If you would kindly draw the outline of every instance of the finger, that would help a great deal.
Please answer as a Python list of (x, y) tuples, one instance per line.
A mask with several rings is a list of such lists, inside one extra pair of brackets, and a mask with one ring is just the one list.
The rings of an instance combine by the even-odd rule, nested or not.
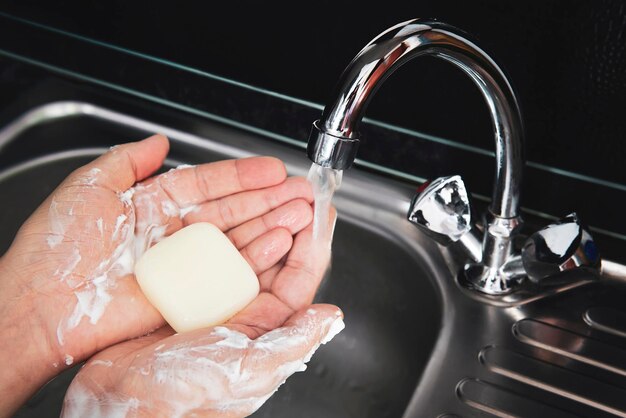
[[(231, 347), (236, 340), (236, 347), (246, 351), (232, 350), (221, 358), (223, 362), (236, 360), (239, 376), (244, 376), (244, 379), (228, 379), (229, 393), (235, 394), (235, 402), (229, 402), (229, 416), (248, 416), (259, 408), (278, 388), (292, 374), (306, 369), (306, 364), (320, 345), (328, 342), (344, 328), (342, 312), (336, 307), (331, 305), (314, 305), (295, 314), (288, 320), (284, 327), (278, 328), (252, 340), (239, 333), (243, 327), (232, 325), (226, 325), (230, 332), (221, 330), (217, 333), (224, 336), (213, 345)], [(217, 328), (211, 334), (216, 334)]]
[(244, 191), (265, 188), (282, 183), (286, 177), (286, 170), (284, 164), (278, 159), (271, 157), (253, 157), (244, 159), (222, 161), (171, 171), (158, 177), (160, 184), (176, 203), (180, 207), (186, 207), (194, 205)]
[(148, 347), (153, 351), (157, 347), (162, 346), (162, 341), (167, 338), (174, 336), (175, 331), (167, 324), (154, 331), (140, 337), (131, 339), (112, 346), (94, 355), (87, 363), (84, 367), (102, 365), (102, 361), (109, 362), (114, 359), (121, 357), (125, 354), (139, 351)]
[(154, 173), (162, 164), (169, 150), (169, 141), (164, 135), (155, 135), (138, 142), (124, 144), (113, 148), (102, 156), (75, 171), (68, 180), (73, 183), (96, 185), (110, 189), (116, 192), (126, 191), (136, 183)]
[(292, 309), (274, 295), (270, 293), (262, 292), (247, 306), (233, 317), (227, 321), (228, 326), (243, 332), (251, 338), (255, 338), (283, 325), (288, 318), (295, 312)]
[(270, 268), (280, 260), (288, 252), (292, 245), (293, 239), (289, 231), (283, 228), (277, 228), (262, 235), (240, 250), (241, 254), (246, 260), (252, 268), (254, 272), (258, 275)]
[[(294, 199), (312, 200), (312, 194), (310, 186), (304, 178), (291, 178), (279, 185), (259, 190), (241, 192), (203, 204), (184, 207), (175, 202), (173, 196), (164, 187), (162, 178), (176, 172), (171, 172), (160, 176), (151, 178), (136, 185), (134, 189), (133, 201), (137, 212), (137, 231), (140, 236), (150, 235), (150, 231), (162, 231), (163, 236), (168, 236), (186, 225), (198, 222), (209, 222), (214, 224), (222, 230), (228, 230), (261, 215), (281, 205)], [(284, 214), (284, 219), (268, 219), (279, 226), (284, 225), (294, 232), (294, 227), (289, 226), (291, 221), (305, 222), (294, 215), (290, 216)], [(238, 248), (242, 248), (264, 232), (249, 235)], [(146, 250), (156, 240), (149, 238), (143, 246)], [(191, 170), (191, 168), (185, 168), (177, 171)], [(305, 217), (310, 216), (309, 212), (305, 213)], [(301, 229), (298, 224), (295, 230)], [(249, 229), (245, 228), (243, 232)]]
[(270, 268), (262, 273), (258, 276), (260, 288), (260, 291), (265, 292), (270, 292), (273, 281), (277, 274), (281, 271), (285, 264), (286, 257), (283, 257), (280, 261)]
[(282, 345), (272, 352), (273, 360), (280, 362), (287, 362), (302, 358), (307, 358), (311, 350), (323, 342), (330, 341), (343, 327), (343, 312), (337, 306), (329, 304), (314, 304), (300, 310), (291, 315), (280, 328), (271, 331), (256, 339), (253, 345), (254, 350), (264, 351), (268, 348), (265, 343), (282, 341), (285, 337), (299, 339), (299, 344)]
[[(291, 374), (306, 369), (305, 365), (320, 345), (329, 341), (343, 329), (342, 313), (338, 308), (330, 305), (315, 305), (292, 316), (285, 326), (270, 332), (254, 340), (241, 332), (242, 326), (229, 325), (194, 331), (175, 335), (145, 349), (146, 355), (130, 357), (132, 373), (148, 376), (151, 370), (158, 371), (167, 378), (163, 381), (169, 398), (178, 400), (176, 406), (180, 407), (180, 400), (201, 399), (187, 412), (210, 416), (231, 417), (248, 416), (262, 405)], [(167, 403), (159, 407), (162, 412)]]
[(303, 177), (292, 177), (280, 184), (272, 187), (239, 193), (204, 203), (185, 216), (185, 222), (189, 224), (202, 221), (207, 221), (214, 224), (223, 231), (231, 229), (245, 222), (267, 213), (272, 210), (292, 200), (301, 198), (310, 202), (313, 198), (310, 184)]
[(311, 223), (313, 215), (311, 206), (305, 199), (296, 199), (277, 208), (260, 217), (255, 218), (228, 231), (226, 234), (233, 244), (239, 249), (243, 248), (256, 238), (271, 230), (279, 227), (287, 229), (293, 236)]
[[(330, 242), (320, 242), (313, 239), (313, 224), (297, 234), (284, 266), (276, 276), (271, 284), (271, 292), (294, 310), (298, 310), (311, 303), (330, 262)], [(325, 235), (331, 239), (336, 219), (336, 212), (332, 207), (329, 218), (328, 229)], [(265, 276), (264, 283), (269, 279)]]
[(326, 343), (336, 336), (344, 327), (342, 310), (333, 305), (319, 304), (300, 310), (289, 318), (283, 327), (278, 328), (263, 335), (254, 340), (250, 346), (248, 354), (243, 360), (241, 368), (252, 377), (249, 387), (243, 389), (245, 396), (262, 396), (258, 391), (260, 387), (267, 390), (268, 385), (273, 391), (288, 377), (296, 372), (306, 370), (305, 366), (319, 346)]

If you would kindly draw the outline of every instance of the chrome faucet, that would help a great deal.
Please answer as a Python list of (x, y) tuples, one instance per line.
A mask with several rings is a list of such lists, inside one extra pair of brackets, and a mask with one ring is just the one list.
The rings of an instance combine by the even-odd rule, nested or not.
[(382, 33), (362, 49), (343, 72), (332, 100), (325, 108), (321, 119), (314, 122), (307, 146), (308, 157), (318, 165), (335, 169), (348, 169), (355, 160), (359, 143), (358, 127), (369, 101), (385, 79), (403, 64), (419, 56), (428, 55), (439, 57), (455, 65), (466, 73), (479, 88), (489, 109), (494, 131), (496, 163), (495, 178), (491, 203), (485, 217), (482, 235), (471, 223), (470, 205), (462, 180), (457, 176), (436, 180), (413, 201), (408, 218), (441, 244), (448, 245), (458, 241), (469, 257), (463, 272), (467, 283), (475, 289), (490, 295), (506, 294), (515, 289), (525, 274), (524, 265), (519, 254), (514, 254), (513, 242), (523, 223), (519, 214), (520, 186), (522, 178), (523, 156), (523, 128), (520, 110), (513, 90), (502, 70), (483, 50), (466, 38), (460, 30), (446, 24), (432, 20), (416, 19), (398, 24)]

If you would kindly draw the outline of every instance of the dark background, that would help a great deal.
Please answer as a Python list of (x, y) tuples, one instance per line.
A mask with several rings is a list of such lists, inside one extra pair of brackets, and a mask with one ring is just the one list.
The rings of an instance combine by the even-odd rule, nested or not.
[[(523, 1), (479, 0), (386, 1), (368, 5), (364, 2), (284, 2), (232, 1), (215, 6), (210, 1), (150, 2), (107, 1), (55, 2), (21, 0), (0, 2), (0, 49), (22, 56), (22, 64), (13, 64), (10, 57), (0, 57), (0, 105), (0, 118), (8, 120), (17, 115), (2, 113), (13, 101), (38, 96), (56, 100), (76, 98), (70, 90), (97, 88), (92, 82), (63, 73), (33, 72), (26, 57), (188, 107), (186, 111), (200, 110), (304, 142), (311, 124), (321, 110), (210, 80), (199, 75), (46, 30), (32, 29), (15, 17), (129, 49), (321, 105), (327, 101), (343, 68), (368, 41), (390, 26), (415, 17), (432, 17), (464, 29), (505, 69), (517, 91), (525, 121), (527, 165), (522, 198), (527, 213), (541, 212), (560, 217), (576, 209), (586, 222), (601, 229), (626, 235), (622, 212), (626, 202), (626, 2), (622, 0), (588, 1), (535, 0)], [(369, 106), (367, 117), (487, 150), (493, 149), (493, 136), (487, 110), (477, 89), (462, 73), (446, 63), (426, 57), (408, 64), (388, 80)], [(472, 192), (489, 196), (494, 164), (492, 158), (370, 125), (363, 127), (364, 141), (359, 158), (424, 178), (461, 173)]]
[[(389, 26), (414, 17), (434, 17), (466, 30), (505, 68), (518, 92), (526, 122), (527, 159), (626, 184), (626, 171), (622, 167), (626, 154), (626, 78), (626, 2), (621, 0), (557, 1), (553, 0), (517, 1), (486, 0), (470, 1), (388, 1), (375, 3), (330, 1), (277, 3), (232, 1), (220, 4), (219, 8), (205, 1), (161, 2), (94, 1), (72, 2), (37, 2), (20, 0), (3, 2), (0, 10), (201, 69), (220, 75), (318, 103), (325, 103), (343, 68), (368, 41)], [(395, 74), (372, 102), (368, 115), (387, 122), (490, 149), (492, 145), (490, 122), (478, 91), (455, 68), (431, 58), (414, 61)]]

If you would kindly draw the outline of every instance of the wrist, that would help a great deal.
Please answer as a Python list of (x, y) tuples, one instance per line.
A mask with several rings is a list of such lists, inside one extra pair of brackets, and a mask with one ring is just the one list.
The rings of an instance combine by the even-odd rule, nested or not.
[(0, 381), (0, 391), (3, 395), (0, 399), (0, 417), (10, 416), (44, 384), (61, 370), (55, 371), (49, 344), (46, 338), (42, 324), (38, 323), (39, 319), (34, 310), (36, 303), (32, 294), (24, 294), (20, 278), (10, 269), (6, 256), (0, 259), (0, 368), (3, 372)]

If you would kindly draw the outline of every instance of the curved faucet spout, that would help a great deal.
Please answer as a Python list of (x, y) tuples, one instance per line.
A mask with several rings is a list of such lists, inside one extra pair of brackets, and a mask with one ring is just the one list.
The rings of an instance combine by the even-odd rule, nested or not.
[(325, 109), (320, 121), (314, 124), (308, 146), (308, 154), (311, 160), (323, 166), (339, 169), (349, 168), (355, 158), (359, 135), (358, 127), (369, 101), (385, 79), (403, 64), (416, 57), (423, 55), (436, 56), (454, 64), (466, 73), (479, 88), (489, 108), (495, 135), (496, 164), (495, 183), (490, 210), (493, 215), (504, 218), (515, 218), (518, 214), (520, 187), (523, 162), (522, 151), (523, 131), (519, 108), (514, 92), (502, 71), (486, 53), (463, 36), (460, 30), (440, 22), (422, 19), (415, 19), (397, 25), (384, 32), (364, 47), (343, 72), (333, 99)]
[(481, 91), (491, 115), (495, 139), (496, 166), (492, 200), (487, 217), (483, 242), (482, 261), (466, 270), (470, 282), (481, 291), (492, 294), (509, 293), (513, 285), (509, 277), (502, 274), (502, 268), (511, 255), (513, 238), (521, 223), (518, 213), (523, 162), (523, 129), (520, 111), (513, 89), (501, 69), (484, 51), (465, 37), (460, 30), (440, 22), (423, 19), (415, 19), (397, 25), (384, 32), (362, 49), (343, 72), (333, 99), (323, 112), (322, 118), (314, 123), (307, 147), (307, 154), (312, 161), (322, 166), (337, 169), (347, 169), (354, 161), (359, 143), (358, 127), (369, 101), (385, 79), (404, 63), (421, 55), (429, 55), (441, 58), (455, 65), (468, 75)]

